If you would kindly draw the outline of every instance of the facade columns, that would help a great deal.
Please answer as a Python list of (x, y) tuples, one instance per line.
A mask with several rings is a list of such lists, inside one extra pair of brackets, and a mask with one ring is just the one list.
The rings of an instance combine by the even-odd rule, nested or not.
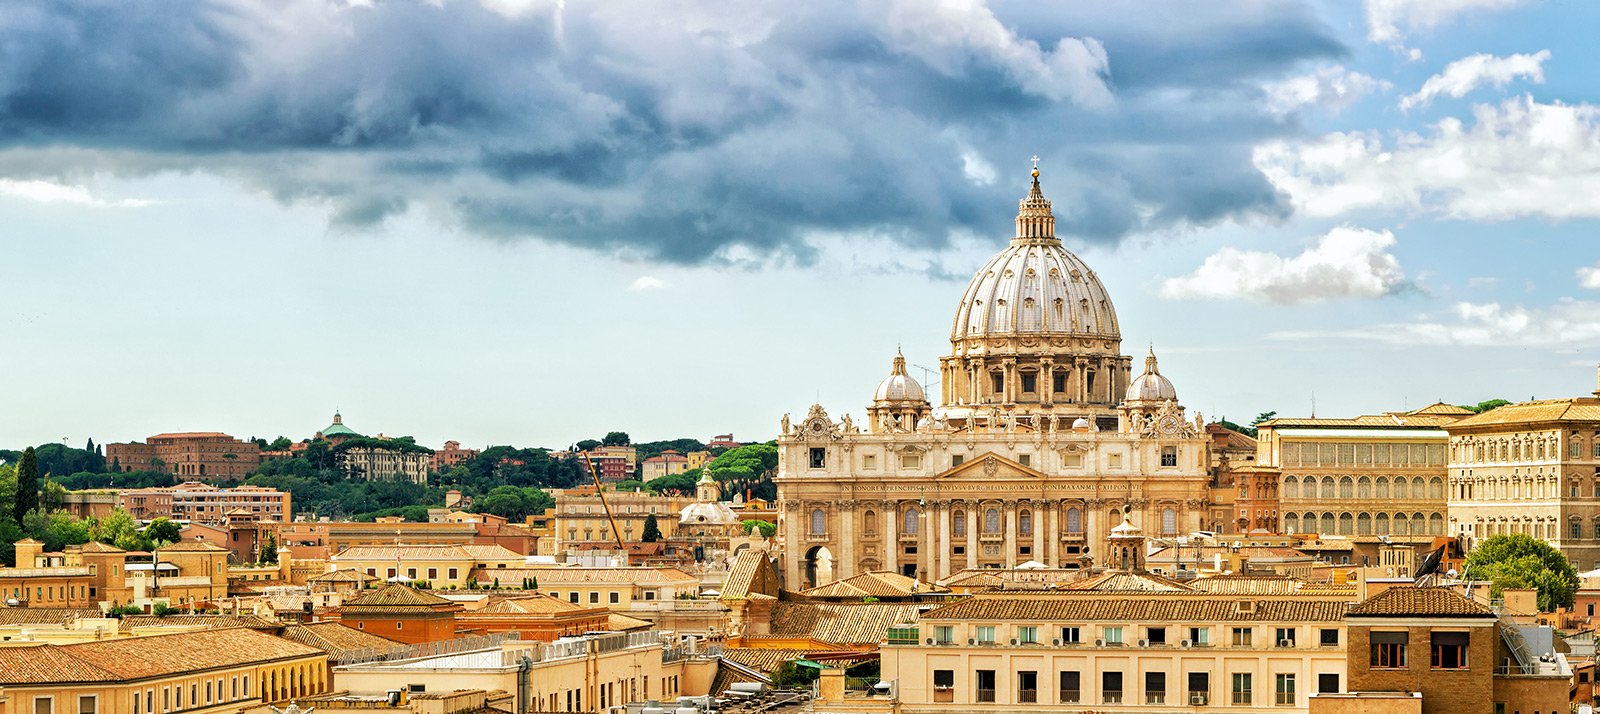
[(971, 501), (963, 502), (965, 524), (966, 550), (966, 569), (977, 569), (979, 549), (978, 535), (982, 522), (978, 503)]
[(1054, 393), (1053, 389), (1054, 379), (1054, 364), (1052, 359), (1044, 358), (1041, 362), (1039, 377), (1044, 382), (1039, 387), (1039, 391), (1042, 396), (1043, 403), (1048, 404), (1052, 404), (1054, 400)]
[(1004, 519), (1005, 541), (1004, 545), (1005, 551), (1005, 568), (1014, 569), (1017, 564), (1016, 556), (1017, 546), (1017, 507), (1015, 501), (1005, 501), (1002, 515)]
[(939, 504), (938, 527), (938, 564), (934, 579), (947, 577), (951, 574), (950, 565), (950, 556), (952, 548), (951, 539), (951, 502), (941, 500)]
[(897, 561), (899, 550), (898, 540), (899, 504), (894, 501), (884, 501), (883, 509), (884, 526), (883, 530), (885, 541), (883, 564), (885, 570), (899, 572)]
[(1046, 527), (1046, 517), (1041, 503), (1035, 501), (1031, 507), (1031, 526), (1033, 530), (1032, 538), (1031, 559), (1043, 562), (1046, 558), (1044, 547), (1045, 535), (1050, 529)]
[(1050, 504), (1048, 511), (1048, 556), (1047, 565), (1053, 568), (1061, 568), (1060, 557), (1060, 549), (1061, 525), (1059, 521), (1061, 505), (1060, 501)]
[(917, 533), (919, 546), (917, 559), (918, 567), (917, 578), (930, 581), (934, 579), (931, 576), (934, 559), (932, 551), (934, 546), (933, 530), (936, 523), (933, 515), (936, 511), (936, 506), (934, 502), (920, 501), (918, 505)]
[(843, 579), (857, 574), (860, 559), (857, 554), (857, 540), (855, 536), (855, 501), (842, 501), (837, 505), (836, 512), (839, 529), (839, 537), (836, 542), (840, 545), (840, 552), (836, 560), (836, 579)]

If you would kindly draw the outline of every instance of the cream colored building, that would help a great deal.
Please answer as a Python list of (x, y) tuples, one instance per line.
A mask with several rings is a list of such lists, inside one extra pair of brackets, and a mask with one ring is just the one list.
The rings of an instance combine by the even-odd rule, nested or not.
[(1352, 536), (1394, 535), (1403, 537), (1446, 534), (1447, 426), (1472, 413), (1459, 407), (1438, 403), (1417, 410), (1346, 418), (1279, 418), (1260, 423), (1254, 472), (1277, 473), (1281, 532)]
[[(598, 495), (567, 491), (555, 493), (555, 524), (557, 547), (553, 552), (561, 552), (569, 548), (593, 544), (615, 546), (616, 539), (612, 531), (612, 520), (621, 531), (623, 541), (629, 543), (639, 542), (643, 536), (645, 523), (654, 514), (664, 540), (674, 535), (680, 510), (696, 501), (693, 497), (681, 496), (662, 496), (647, 492), (607, 491), (604, 505)], [(610, 507), (610, 518), (606, 512), (605, 505)]]
[[(476, 573), (492, 573), (524, 566), (527, 558), (499, 545), (455, 544), (401, 544), (397, 545), (361, 545), (353, 546), (329, 558), (328, 571), (354, 570), (382, 581), (426, 581), (435, 589), (450, 587), (465, 588)], [(501, 578), (508, 586), (518, 581)], [(479, 582), (488, 584), (488, 580), (479, 577)]]
[(1546, 540), (1561, 550), (1580, 571), (1600, 567), (1600, 389), (1591, 397), (1527, 402), (1500, 407), (1449, 425), (1449, 505), (1450, 533), (1461, 537), (1469, 549), (1480, 540), (1496, 534), (1521, 533)]
[(1042, 196), (1036, 170), (1029, 195), (1021, 201), (1013, 240), (973, 276), (955, 309), (950, 354), (940, 359), (941, 405), (935, 409), (899, 354), (859, 423), (846, 414), (835, 420), (818, 404), (796, 423), (783, 417), (779, 446), (778, 515), (787, 587), (799, 589), (869, 571), (888, 570), (932, 581), (965, 568), (1009, 568), (1032, 560), (1054, 567), (1078, 567), (1119, 519), (1123, 505), (1152, 533), (1174, 535), (1201, 529), (1207, 518), (1208, 461), (1206, 442), (1150, 353), (1139, 376), (1132, 375), (1132, 360), (1121, 352), (1121, 333), (1110, 297), (1094, 272), (1056, 238), (1050, 202)]

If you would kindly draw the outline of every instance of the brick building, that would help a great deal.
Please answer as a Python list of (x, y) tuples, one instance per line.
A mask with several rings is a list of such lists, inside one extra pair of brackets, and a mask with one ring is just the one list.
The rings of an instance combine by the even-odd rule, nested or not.
[(605, 482), (615, 482), (634, 478), (637, 474), (638, 463), (636, 448), (630, 445), (602, 446), (587, 451), (588, 456), (596, 474)]
[(105, 458), (110, 467), (121, 472), (144, 471), (158, 471), (186, 477), (200, 477), (226, 479), (240, 478), (254, 470), (261, 463), (258, 444), (239, 440), (221, 432), (180, 432), (153, 435), (144, 442), (112, 443), (105, 445)]
[(270, 488), (250, 485), (219, 487), (199, 482), (190, 481), (172, 487), (126, 490), (119, 493), (119, 506), (135, 518), (147, 520), (162, 517), (206, 523), (221, 523), (232, 513), (238, 511), (248, 512), (255, 520), (287, 521), (292, 514), (290, 493)]
[(455, 637), (455, 617), (463, 610), (462, 606), (439, 596), (397, 583), (393, 584), (346, 601), (340, 609), (340, 621), (348, 627), (378, 635), (388, 639), (410, 644), (447, 640)]
[(430, 459), (430, 468), (436, 472), (443, 472), (472, 459), (479, 455), (480, 451), (476, 449), (462, 449), (458, 441), (450, 440), (445, 442), (444, 447), (434, 452)]

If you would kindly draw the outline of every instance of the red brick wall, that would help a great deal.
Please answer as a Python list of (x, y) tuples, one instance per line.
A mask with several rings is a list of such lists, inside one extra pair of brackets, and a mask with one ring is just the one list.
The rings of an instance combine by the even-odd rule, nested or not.
[[(1431, 667), (1430, 627), (1406, 627), (1409, 635), (1406, 669), (1373, 669), (1370, 665), (1370, 638), (1368, 625), (1351, 625), (1348, 634), (1348, 691), (1420, 691), (1423, 695), (1423, 714), (1493, 714), (1494, 672), (1497, 636), (1493, 625), (1479, 624), (1473, 627), (1439, 628), (1445, 631), (1469, 630), (1468, 670), (1436, 670)], [(1396, 618), (1395, 626), (1404, 627), (1405, 620)]]

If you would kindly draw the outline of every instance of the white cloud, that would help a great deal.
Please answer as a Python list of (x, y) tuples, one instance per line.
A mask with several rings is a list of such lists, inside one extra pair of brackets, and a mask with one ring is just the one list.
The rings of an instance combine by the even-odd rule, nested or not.
[(0, 178), (0, 196), (7, 196), (42, 203), (62, 203), (85, 206), (108, 207), (139, 207), (150, 205), (149, 201), (137, 199), (127, 199), (111, 201), (97, 198), (85, 187), (38, 180), (19, 180)]
[(897, 52), (914, 56), (940, 72), (954, 76), (964, 73), (966, 65), (976, 57), (994, 64), (1027, 92), (1053, 100), (1070, 100), (1093, 106), (1109, 104), (1112, 94), (1104, 78), (1108, 71), (1108, 59), (1102, 44), (1092, 38), (1061, 37), (1052, 50), (1046, 50), (1033, 40), (1022, 38), (999, 21), (985, 0), (894, 0), (885, 7), (884, 27), (889, 43)]
[(641, 276), (632, 282), (627, 289), (630, 292), (641, 292), (662, 289), (668, 287), (668, 283), (658, 278), (651, 276)]
[(1333, 65), (1320, 68), (1313, 73), (1287, 79), (1265, 86), (1269, 109), (1280, 114), (1287, 114), (1304, 107), (1315, 107), (1334, 112), (1340, 111), (1371, 92), (1391, 87), (1389, 83), (1358, 72), (1351, 71), (1341, 66)]
[(1389, 145), (1373, 132), (1331, 133), (1310, 141), (1276, 141), (1256, 147), (1254, 163), (1276, 188), (1288, 194), (1299, 211), (1318, 216), (1335, 216), (1362, 209), (1398, 208), (1428, 211), (1463, 219), (1496, 220), (1527, 216), (1566, 218), (1600, 216), (1600, 142), (1600, 107), (1587, 104), (1539, 103), (1525, 96), (1495, 105), (1476, 105), (1471, 125), (1450, 117), (1432, 126), (1432, 134), (1399, 133)]
[(1505, 9), (1519, 4), (1522, 0), (1365, 0), (1364, 4), (1368, 27), (1368, 40), (1397, 46), (1409, 31), (1433, 29), (1460, 14), (1473, 11), (1487, 11)]
[(1498, 303), (1456, 303), (1451, 310), (1450, 319), (1426, 318), (1414, 322), (1379, 325), (1369, 329), (1329, 331), (1293, 331), (1270, 333), (1268, 338), (1278, 340), (1330, 339), (1361, 340), (1406, 346), (1424, 345), (1441, 346), (1569, 348), (1575, 346), (1600, 344), (1600, 302), (1582, 301), (1566, 298), (1548, 307), (1505, 306)]
[(1168, 279), (1162, 285), (1162, 296), (1171, 299), (1244, 299), (1281, 304), (1289, 304), (1347, 297), (1375, 298), (1395, 293), (1408, 283), (1397, 258), (1387, 251), (1397, 242), (1391, 232), (1340, 226), (1330, 231), (1297, 256), (1287, 257), (1264, 251), (1243, 251), (1232, 247), (1224, 248), (1208, 258), (1190, 275)]
[(1487, 54), (1477, 54), (1449, 63), (1442, 72), (1427, 79), (1417, 93), (1401, 98), (1400, 107), (1405, 110), (1430, 103), (1437, 96), (1462, 97), (1486, 83), (1501, 88), (1518, 78), (1526, 78), (1537, 85), (1544, 82), (1542, 63), (1551, 56), (1547, 49), (1534, 54), (1514, 54), (1503, 58)]
[(1577, 270), (1577, 276), (1580, 286), (1586, 289), (1596, 290), (1600, 290), (1600, 263), (1594, 266), (1582, 267)]
[(961, 153), (963, 175), (975, 185), (985, 186), (994, 184), (997, 177), (997, 169), (974, 150), (966, 150)]

